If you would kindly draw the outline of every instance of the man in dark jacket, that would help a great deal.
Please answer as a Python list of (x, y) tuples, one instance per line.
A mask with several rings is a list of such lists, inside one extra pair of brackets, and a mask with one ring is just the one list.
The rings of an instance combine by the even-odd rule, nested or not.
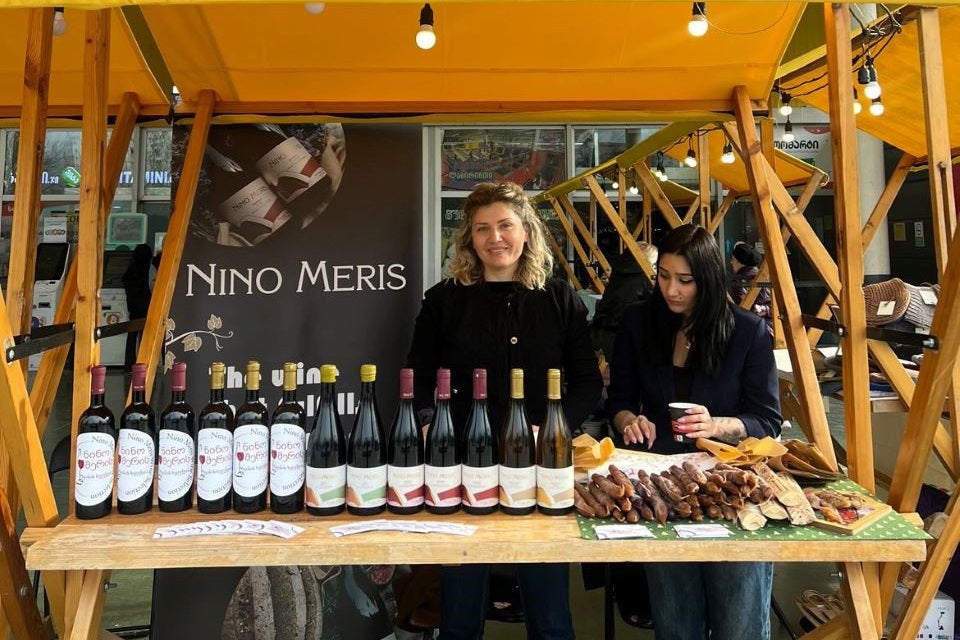
[[(612, 354), (614, 341), (623, 311), (629, 305), (648, 298), (653, 288), (652, 279), (646, 274), (629, 251), (625, 251), (613, 261), (610, 277), (601, 299), (597, 304), (591, 327), (591, 334), (595, 350), (601, 350), (608, 360)], [(639, 247), (653, 266), (657, 263), (657, 250), (655, 246), (642, 241)]]
[[(736, 244), (733, 249), (730, 265), (733, 277), (730, 289), (730, 295), (733, 302), (739, 305), (746, 295), (752, 282), (757, 276), (762, 259), (762, 255), (750, 245), (741, 241)], [(770, 305), (771, 301), (770, 289), (762, 286), (751, 309), (755, 313), (769, 322), (771, 321)]]

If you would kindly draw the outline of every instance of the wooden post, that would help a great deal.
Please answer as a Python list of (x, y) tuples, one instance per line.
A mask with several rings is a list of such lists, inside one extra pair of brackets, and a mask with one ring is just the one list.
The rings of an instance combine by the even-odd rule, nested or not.
[(625, 245), (646, 275), (651, 278), (653, 277), (653, 268), (650, 262), (640, 249), (637, 243), (604, 195), (600, 186), (593, 175), (587, 175), (584, 179), (587, 186), (595, 196), (599, 205), (615, 228)]
[(17, 640), (41, 640), (44, 634), (44, 626), (37, 605), (37, 599), (30, 580), (16, 533), (14, 520), (2, 490), (0, 489), (0, 564), (0, 600), (5, 618)]
[(774, 293), (785, 316), (784, 329), (796, 386), (800, 396), (800, 406), (804, 414), (803, 418), (824, 454), (836, 469), (836, 461), (814, 365), (801, 320), (801, 313), (795, 287), (785, 252), (779, 249), (784, 246), (773, 204), (766, 165), (761, 153), (748, 95), (745, 87), (739, 86), (734, 89), (733, 96), (741, 144), (754, 199), (755, 209), (765, 246), (769, 248), (766, 259), (774, 282)]
[(730, 190), (727, 194), (715, 213), (711, 218), (710, 223), (707, 227), (708, 231), (712, 234), (716, 233), (718, 228), (726, 214), (736, 200), (738, 196), (734, 191)]
[(710, 227), (711, 209), (710, 166), (710, 150), (708, 137), (704, 131), (700, 130), (697, 135), (699, 168), (699, 201), (698, 210), (700, 215), (698, 223), (704, 227)]
[(583, 221), (579, 213), (570, 199), (568, 194), (564, 194), (557, 197), (559, 202), (583, 240), (589, 248), (593, 256), (595, 256), (601, 267), (608, 276), (611, 274), (612, 268), (609, 262), (600, 250), (591, 232)]
[(634, 165), (635, 174), (641, 181), (643, 185), (651, 195), (655, 204), (670, 227), (675, 228), (684, 223), (670, 201), (663, 191), (659, 180), (654, 176), (649, 168), (645, 163), (641, 161)]
[(603, 283), (592, 266), (588, 255), (577, 237), (575, 232), (562, 207), (555, 198), (550, 198), (550, 202), (568, 238), (573, 246), (576, 253), (580, 258), (591, 281), (594, 288), (597, 292), (602, 294), (604, 290)]

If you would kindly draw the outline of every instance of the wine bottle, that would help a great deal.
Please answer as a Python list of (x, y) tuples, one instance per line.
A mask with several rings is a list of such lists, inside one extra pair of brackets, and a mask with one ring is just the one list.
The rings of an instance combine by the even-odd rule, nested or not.
[(499, 504), (499, 470), (496, 440), (493, 435), (489, 420), (487, 405), (487, 373), (485, 369), (473, 369), (473, 401), (462, 439), (461, 449), (462, 455), (462, 488), (463, 510), (469, 514), (482, 515), (494, 512)]
[(305, 453), (305, 433), (306, 413), (296, 399), (297, 385), (297, 367), (295, 363), (288, 362), (283, 364), (283, 391), (282, 400), (274, 412), (270, 429), (270, 462), (269, 467), (270, 509), (275, 513), (294, 513), (302, 510), (304, 505)]
[(380, 513), (386, 508), (386, 444), (375, 395), (376, 365), (366, 364), (361, 366), (361, 395), (357, 416), (349, 438), (347, 454), (346, 498), (348, 511), (355, 515), (368, 515)]
[(233, 439), (235, 424), (234, 411), (224, 399), (225, 365), (221, 362), (213, 362), (210, 368), (210, 398), (208, 404), (200, 411), (197, 441), (197, 504), (199, 512), (209, 514), (222, 512), (232, 508)]
[(413, 406), (414, 390), (414, 371), (406, 368), (400, 370), (400, 401), (388, 440), (387, 495), (387, 510), (399, 514), (411, 514), (422, 510), (424, 502), (424, 449), (420, 426), (416, 418)]
[(204, 167), (211, 184), (207, 194), (207, 208), (216, 213), (218, 218), (230, 223), (232, 236), (241, 244), (253, 246), (258, 243), (289, 221), (291, 216), (273, 190), (260, 175), (247, 172), (235, 161), (208, 145), (206, 152), (208, 160)]
[(320, 394), (313, 427), (308, 440), (306, 456), (306, 511), (313, 515), (332, 515), (343, 511), (346, 501), (346, 443), (337, 406), (336, 379), (338, 372), (335, 366), (327, 364), (320, 367), (321, 384)]
[(160, 510), (166, 512), (175, 512), (190, 509), (193, 504), (194, 475), (196, 458), (195, 443), (197, 437), (195, 415), (192, 408), (185, 400), (186, 364), (182, 362), (175, 362), (172, 371), (172, 394), (170, 404), (161, 412), (158, 441), (157, 476), (158, 505)]
[(145, 399), (146, 364), (136, 362), (132, 367), (132, 393), (131, 402), (121, 414), (118, 442), (117, 475), (117, 505), (118, 513), (129, 515), (142, 513), (152, 508), (154, 475), (156, 460), (156, 429), (154, 412)]
[(461, 502), (461, 466), (460, 454), (450, 411), (450, 370), (442, 368), (437, 370), (437, 387), (435, 412), (428, 429), (426, 438), (424, 475), (426, 510), (431, 513), (440, 514), (449, 514), (459, 510)]
[(500, 435), (499, 449), (500, 461), (500, 509), (509, 515), (524, 515), (532, 512), (536, 505), (536, 486), (535, 443), (532, 430), (527, 421), (524, 404), (523, 381), (523, 371), (519, 369), (511, 369), (510, 390), (510, 402), (506, 419)]
[(104, 405), (106, 366), (98, 365), (91, 369), (91, 399), (89, 407), (81, 413), (78, 423), (78, 432), (76, 448), (76, 467), (74, 481), (75, 514), (78, 519), (96, 519), (111, 513), (114, 483), (114, 464), (116, 453), (116, 428), (113, 413)]
[(246, 364), (246, 400), (237, 410), (233, 444), (234, 455), (233, 472), (234, 510), (240, 513), (255, 513), (266, 508), (267, 498), (269, 447), (268, 411), (259, 398), (260, 384), (260, 363), (252, 360)]
[(572, 453), (572, 436), (568, 428), (561, 403), (560, 382), (560, 371), (556, 369), (548, 369), (546, 418), (538, 434), (536, 452), (537, 507), (540, 512), (549, 515), (564, 515), (572, 511), (574, 502), (574, 471)]

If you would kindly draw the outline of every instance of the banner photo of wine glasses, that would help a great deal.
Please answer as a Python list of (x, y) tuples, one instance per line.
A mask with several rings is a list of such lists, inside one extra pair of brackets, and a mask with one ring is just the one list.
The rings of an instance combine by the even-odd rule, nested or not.
[[(225, 398), (235, 407), (244, 401), (244, 366), (249, 359), (261, 362), (261, 398), (271, 413), (282, 396), (283, 362), (297, 363), (297, 393), (311, 426), (319, 395), (321, 363), (338, 366), (337, 402), (346, 432), (352, 428), (359, 396), (361, 363), (377, 364), (377, 397), (381, 414), (389, 421), (397, 405), (399, 379), (422, 294), (422, 135), (420, 126), (383, 125), (295, 124), (214, 124), (210, 133), (164, 339), (164, 375), (177, 362), (187, 363), (187, 401), (197, 410), (207, 402), (210, 363), (225, 362)], [(279, 581), (292, 580), (298, 600), (272, 611), (298, 617), (308, 609), (317, 623), (304, 638), (374, 640), (392, 637), (392, 626), (372, 623), (392, 616), (371, 614), (393, 604), (391, 580), (384, 578), (387, 570), (299, 567), (294, 575), (218, 570), (158, 572), (154, 598), (154, 639), (259, 638), (245, 622), (258, 606), (249, 596)], [(173, 143), (173, 181), (178, 182), (189, 129), (175, 127)], [(355, 625), (356, 607), (372, 622), (366, 625)], [(249, 627), (251, 636), (236, 630)]]

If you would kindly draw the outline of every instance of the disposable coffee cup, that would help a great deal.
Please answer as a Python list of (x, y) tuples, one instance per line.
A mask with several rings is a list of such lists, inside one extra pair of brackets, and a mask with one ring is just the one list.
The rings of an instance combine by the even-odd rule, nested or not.
[(698, 406), (692, 403), (674, 402), (668, 405), (673, 431), (673, 440), (676, 442), (689, 442), (685, 435), (685, 433), (677, 430), (677, 420), (682, 417), (686, 416), (686, 410)]

